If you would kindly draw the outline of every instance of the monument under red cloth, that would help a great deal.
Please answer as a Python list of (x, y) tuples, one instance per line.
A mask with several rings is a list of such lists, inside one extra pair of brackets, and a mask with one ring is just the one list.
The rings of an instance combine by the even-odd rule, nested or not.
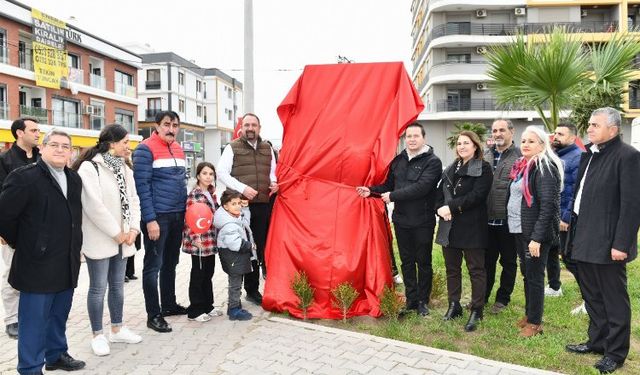
[(315, 301), (308, 311), (308, 318), (341, 318), (341, 311), (332, 304), (331, 290), (344, 281), (350, 281), (360, 294), (350, 309), (349, 316), (362, 315), (380, 316), (379, 297), (384, 287), (392, 283), (389, 242), (384, 216), (384, 203), (378, 198), (360, 198), (355, 191), (356, 186), (380, 184), (384, 180), (389, 164), (395, 155), (399, 138), (408, 124), (415, 120), (424, 106), (401, 62), (389, 63), (344, 64), (307, 66), (277, 110), (284, 128), (283, 142), (277, 169), (277, 176), (280, 188), (272, 215), (265, 257), (268, 271), (263, 302), (263, 308), (272, 311), (287, 311), (293, 316), (302, 317), (297, 298), (290, 287), (290, 280), (297, 271), (304, 270), (315, 290)]

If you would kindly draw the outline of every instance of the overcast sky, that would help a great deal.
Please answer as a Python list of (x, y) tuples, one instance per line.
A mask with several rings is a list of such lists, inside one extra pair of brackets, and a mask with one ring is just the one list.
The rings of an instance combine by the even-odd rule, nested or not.
[[(335, 63), (339, 54), (357, 62), (404, 61), (408, 71), (411, 52), (411, 0), (254, 0), (254, 53), (255, 111), (261, 117), (264, 137), (280, 141), (282, 127), (275, 110), (303, 70), (304, 65)], [(24, 3), (107, 40), (121, 45), (149, 43), (156, 52), (174, 52), (204, 68), (218, 68), (243, 82), (243, 0), (185, 0), (179, 1), (157, 0), (104, 0), (98, 1), (76, 0), (22, 0)], [(68, 21), (72, 15), (76, 21)]]

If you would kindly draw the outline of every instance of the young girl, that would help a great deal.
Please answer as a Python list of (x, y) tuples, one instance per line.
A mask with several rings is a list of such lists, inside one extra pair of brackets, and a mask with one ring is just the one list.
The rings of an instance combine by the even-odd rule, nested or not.
[(243, 276), (252, 271), (251, 260), (252, 253), (255, 249), (255, 245), (250, 240), (252, 236), (249, 228), (245, 228), (242, 217), (241, 194), (234, 191), (224, 191), (221, 200), (222, 208), (217, 209), (214, 216), (214, 224), (218, 231), (217, 242), (220, 259), (223, 270), (228, 274), (229, 283), (229, 297), (227, 314), (230, 320), (248, 320), (252, 319), (252, 314), (242, 308), (240, 302), (241, 291)]
[[(187, 310), (188, 319), (203, 322), (209, 321), (213, 317), (222, 315), (221, 311), (214, 308), (214, 301), (212, 279), (215, 267), (216, 239), (216, 231), (212, 225), (207, 232), (195, 235), (186, 223), (183, 230), (183, 242), (182, 251), (191, 255), (192, 265), (190, 276), (189, 293), (190, 305)], [(216, 175), (214, 166), (208, 162), (200, 162), (196, 168), (196, 174), (197, 184), (188, 196), (186, 206), (187, 208), (195, 203), (204, 203), (214, 212), (218, 207), (215, 195), (215, 185)]]

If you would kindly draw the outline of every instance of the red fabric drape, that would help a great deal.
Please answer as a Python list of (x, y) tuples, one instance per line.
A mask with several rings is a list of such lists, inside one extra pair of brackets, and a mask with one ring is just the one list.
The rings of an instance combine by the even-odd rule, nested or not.
[(387, 228), (383, 218), (384, 206), (380, 199), (362, 199), (356, 194), (355, 186), (379, 184), (385, 179), (388, 165), (394, 156), (399, 137), (409, 123), (416, 119), (424, 107), (402, 63), (341, 64), (308, 66), (277, 110), (284, 127), (283, 142), (277, 169), (280, 191), (274, 207), (266, 249), (267, 277), (262, 307), (271, 311), (287, 311), (293, 316), (302, 317), (297, 298), (290, 288), (290, 281), (297, 270), (305, 270), (315, 291), (315, 301), (308, 311), (309, 318), (341, 318), (341, 313), (332, 303), (331, 290), (344, 281), (350, 281), (360, 294), (349, 314), (379, 316), (379, 297), (385, 284), (391, 285), (391, 276)]

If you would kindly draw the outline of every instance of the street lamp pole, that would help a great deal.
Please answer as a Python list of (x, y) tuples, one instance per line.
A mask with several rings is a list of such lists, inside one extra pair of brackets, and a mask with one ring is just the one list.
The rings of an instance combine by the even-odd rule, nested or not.
[(244, 112), (254, 112), (254, 77), (253, 54), (253, 0), (244, 0), (244, 95), (243, 93), (244, 101)]

